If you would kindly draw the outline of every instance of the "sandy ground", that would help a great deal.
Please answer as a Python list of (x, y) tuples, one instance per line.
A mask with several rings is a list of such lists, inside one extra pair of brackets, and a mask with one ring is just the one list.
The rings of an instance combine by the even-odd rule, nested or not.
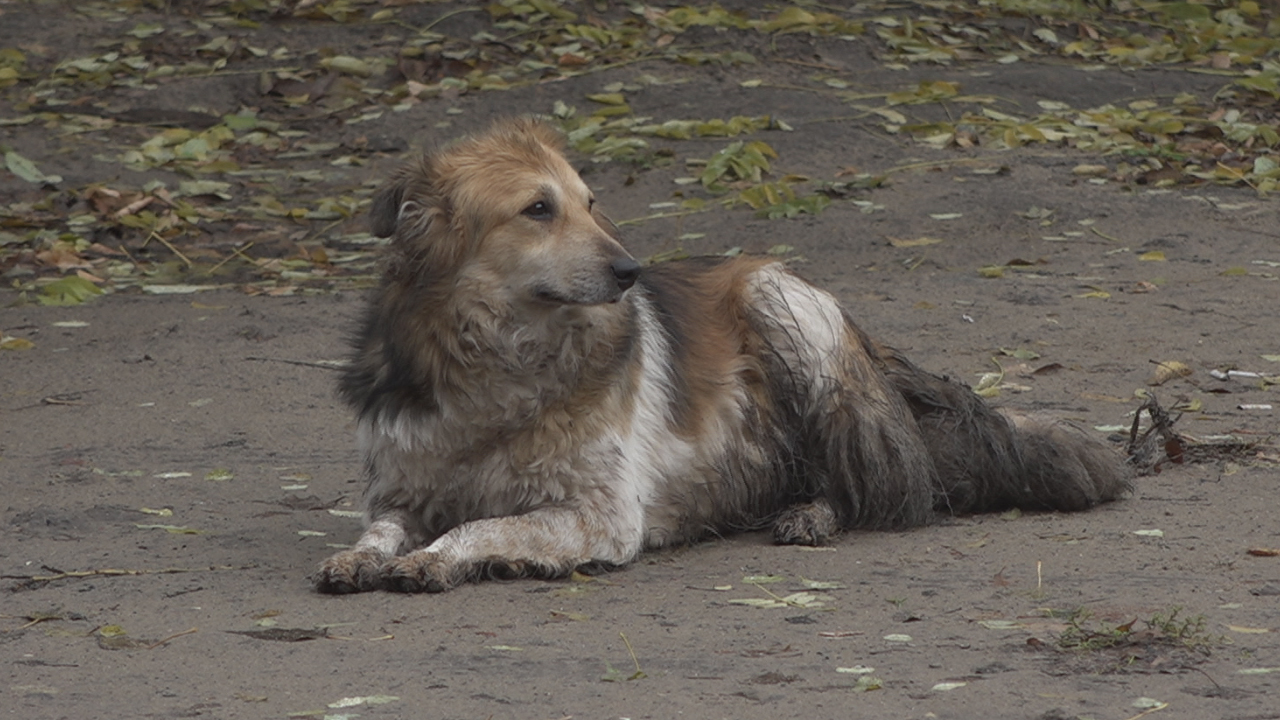
[[(119, 294), (69, 308), (12, 305), (18, 295), (0, 290), (0, 329), (35, 343), (30, 350), (0, 352), (0, 577), (1, 716), (20, 718), (145, 717), (720, 718), (836, 717), (955, 718), (1278, 718), (1280, 558), (1250, 556), (1249, 548), (1278, 548), (1276, 411), (1240, 408), (1276, 401), (1257, 380), (1216, 380), (1211, 369), (1277, 374), (1279, 293), (1276, 205), (1249, 192), (1212, 187), (1167, 191), (1086, 182), (1071, 169), (1089, 158), (1065, 149), (941, 151), (888, 140), (855, 123), (827, 121), (848, 111), (832, 99), (786, 90), (746, 92), (738, 83), (761, 69), (663, 69), (687, 82), (631, 92), (635, 111), (665, 117), (775, 113), (803, 131), (767, 134), (787, 170), (831, 178), (841, 167), (884, 168), (934, 160), (953, 163), (893, 174), (891, 185), (855, 196), (883, 207), (871, 213), (844, 199), (817, 216), (765, 221), (744, 210), (628, 225), (629, 243), (641, 257), (682, 244), (693, 254), (793, 245), (799, 272), (839, 295), (866, 329), (906, 351), (923, 366), (973, 384), (1001, 363), (1006, 383), (995, 403), (1056, 413), (1110, 436), (1130, 421), (1156, 362), (1182, 361), (1194, 372), (1155, 388), (1164, 404), (1198, 403), (1177, 428), (1204, 441), (1262, 444), (1139, 479), (1132, 497), (1087, 513), (963, 517), (904, 533), (849, 533), (827, 548), (773, 547), (763, 535), (741, 535), (647, 556), (628, 568), (596, 579), (475, 583), (438, 596), (319, 596), (307, 579), (318, 562), (360, 532), (353, 512), (361, 483), (350, 415), (334, 395), (335, 370), (363, 299), (355, 291), (261, 298), (226, 289), (177, 298)], [(823, 45), (823, 58), (872, 88), (948, 76), (1028, 104), (1041, 97), (1084, 105), (1177, 91), (1212, 93), (1213, 81), (1170, 71), (1084, 73), (1028, 64), (893, 74), (872, 64), (859, 43)], [(415, 145), (453, 137), (495, 115), (541, 110), (641, 72), (627, 67), (551, 86), (465, 96), (387, 117), (377, 130)], [(593, 168), (587, 179), (615, 218), (636, 218), (671, 196), (680, 165), (637, 170), (611, 164)], [(807, 590), (820, 594), (772, 608), (738, 604)], [(402, 157), (391, 152), (358, 172), (376, 179)], [(678, 156), (704, 156), (723, 142), (680, 144)], [(890, 238), (943, 237), (929, 246), (894, 247)], [(1089, 648), (1062, 649), (1058, 638), (1081, 630)], [(989, 279), (978, 267), (1028, 262)], [(1021, 216), (1034, 206), (1055, 211), (1047, 220)], [(1039, 357), (1023, 360), (1000, 351), (1033, 350)], [(999, 174), (972, 174), (972, 167), (1005, 166)]]

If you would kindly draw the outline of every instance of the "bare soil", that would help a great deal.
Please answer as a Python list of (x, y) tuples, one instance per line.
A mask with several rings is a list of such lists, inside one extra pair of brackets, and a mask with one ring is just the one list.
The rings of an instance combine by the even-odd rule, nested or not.
[[(363, 300), (356, 290), (253, 297), (232, 288), (166, 298), (121, 291), (72, 308), (17, 304), (18, 292), (0, 290), (0, 330), (35, 343), (30, 350), (0, 352), (0, 648), (0, 713), (13, 718), (151, 717), (714, 718), (1138, 718), (1280, 718), (1280, 558), (1247, 553), (1280, 546), (1275, 410), (1276, 390), (1259, 379), (1215, 380), (1210, 370), (1280, 374), (1278, 328), (1280, 231), (1275, 204), (1247, 189), (1091, 183), (1071, 170), (1099, 158), (1052, 146), (934, 150), (877, 130), (832, 96), (798, 90), (812, 69), (783, 59), (828, 65), (860, 87), (889, 91), (922, 79), (955, 81), (1028, 109), (1044, 98), (1083, 107), (1184, 92), (1212, 96), (1221, 79), (1171, 69), (1086, 71), (1048, 61), (886, 70), (869, 41), (785, 36), (773, 61), (744, 67), (633, 64), (557, 83), (431, 100), (359, 127), (388, 148), (324, 181), (357, 185), (385, 177), (410, 148), (446, 141), (503, 114), (545, 111), (649, 72), (682, 82), (627, 91), (634, 112), (669, 119), (774, 114), (797, 130), (761, 134), (780, 154), (774, 170), (832, 179), (844, 168), (890, 173), (888, 184), (852, 196), (884, 207), (869, 213), (842, 197), (820, 214), (768, 221), (742, 209), (627, 224), (626, 237), (638, 257), (682, 247), (691, 254), (789, 247), (799, 272), (839, 295), (862, 325), (930, 369), (972, 384), (1001, 365), (1005, 383), (994, 403), (1055, 413), (1118, 438), (1140, 403), (1135, 390), (1155, 390), (1166, 407), (1188, 403), (1177, 429), (1204, 442), (1244, 443), (1138, 480), (1132, 497), (1086, 513), (958, 517), (904, 533), (848, 533), (826, 548), (773, 547), (764, 535), (744, 534), (645, 556), (632, 566), (598, 578), (477, 583), (437, 596), (318, 596), (307, 579), (318, 562), (359, 533), (355, 511), (361, 482), (350, 413), (334, 396), (334, 371)], [(686, 157), (708, 157), (724, 139), (654, 142), (677, 162), (582, 164), (599, 199), (616, 219), (641, 218), (672, 197)], [(132, 97), (136, 105), (233, 111), (257, 93), (254, 74), (209, 80), (181, 79)], [(73, 184), (103, 175), (102, 161), (38, 151), (67, 140), (24, 125), (0, 136)], [(82, 18), (45, 30), (36, 6), (4, 4), (0, 24), (76, 43)], [(778, 608), (734, 603), (809, 590), (805, 580), (840, 584)], [(1156, 362), (1185, 362), (1192, 374), (1150, 388)], [(333, 122), (314, 131), (345, 142), (353, 127)], [(890, 240), (941, 237), (939, 244), (897, 247)], [(740, 81), (764, 77), (777, 87), (744, 89)], [(1174, 609), (1193, 625), (1158, 625)], [(237, 244), (229, 227), (208, 243)], [(1005, 266), (1002, 277), (982, 277), (983, 266)], [(1063, 633), (1086, 641), (1062, 648)]]

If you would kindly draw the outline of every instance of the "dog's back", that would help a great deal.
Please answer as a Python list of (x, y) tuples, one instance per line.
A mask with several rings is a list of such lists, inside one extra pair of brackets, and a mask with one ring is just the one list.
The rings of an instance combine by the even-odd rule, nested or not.
[[(672, 392), (677, 416), (704, 417), (719, 399), (739, 398), (734, 419), (697, 426), (710, 434), (700, 441), (722, 450), (716, 479), (725, 497), (715, 506), (736, 516), (721, 516), (710, 524), (719, 528), (774, 521), (781, 542), (816, 542), (840, 527), (903, 527), (927, 522), (939, 511), (961, 513), (1020, 507), (1029, 509), (1080, 510), (1117, 497), (1129, 487), (1125, 470), (1116, 453), (1071, 427), (1054, 420), (997, 412), (965, 387), (922, 370), (890, 348), (871, 341), (828, 294), (799, 279), (778, 262), (708, 259), (666, 264), (649, 269), (637, 290), (651, 298), (671, 342), (673, 374), (682, 378)], [(717, 358), (734, 369), (707, 376), (707, 358)], [(743, 458), (760, 458), (764, 461), (749, 465)], [(676, 481), (676, 493), (689, 482)]]

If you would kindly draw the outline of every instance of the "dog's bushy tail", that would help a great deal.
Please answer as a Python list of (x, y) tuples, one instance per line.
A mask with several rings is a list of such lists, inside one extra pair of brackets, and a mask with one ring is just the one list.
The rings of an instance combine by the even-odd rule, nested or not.
[(907, 402), (936, 469), (935, 509), (955, 513), (995, 511), (1016, 507), (1039, 510), (1079, 511), (1119, 497), (1130, 488), (1128, 469), (1118, 453), (1076, 427), (1056, 419), (994, 410), (965, 386), (921, 370), (892, 349), (875, 347), (886, 376)]

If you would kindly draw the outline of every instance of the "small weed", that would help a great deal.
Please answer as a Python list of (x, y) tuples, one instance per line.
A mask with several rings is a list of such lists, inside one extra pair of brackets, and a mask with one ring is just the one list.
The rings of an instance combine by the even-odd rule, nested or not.
[(1204, 615), (1182, 616), (1182, 607), (1173, 607), (1166, 611), (1155, 612), (1146, 620), (1137, 619), (1118, 625), (1094, 621), (1092, 613), (1084, 609), (1075, 610), (1067, 616), (1067, 626), (1058, 637), (1057, 644), (1062, 649), (1087, 652), (1138, 646), (1160, 646), (1194, 651), (1207, 654), (1210, 648), (1225, 642), (1225, 638), (1211, 634), (1206, 630), (1207, 621)]

